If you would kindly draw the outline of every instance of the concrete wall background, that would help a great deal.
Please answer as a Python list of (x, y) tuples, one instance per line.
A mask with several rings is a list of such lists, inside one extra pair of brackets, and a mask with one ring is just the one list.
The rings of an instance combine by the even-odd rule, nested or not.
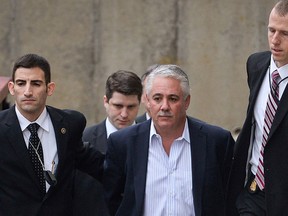
[(217, 0), (77, 0), (9, 0), (0, 0), (0, 54), (1, 76), (10, 76), (13, 61), (22, 55), (28, 53), (37, 53), (47, 58), (51, 65), (52, 71), (52, 78), (56, 83), (56, 90), (53, 96), (49, 98), (48, 104), (62, 108), (71, 108), (83, 112), (87, 118), (89, 125), (99, 122), (104, 118), (103, 98), (106, 80), (109, 75), (119, 69), (124, 69), (134, 71), (140, 76), (149, 65), (157, 63), (171, 63), (180, 65), (188, 74), (190, 79), (192, 99), (188, 114), (206, 121), (232, 130), (236, 127), (241, 126), (244, 121), (248, 98), (248, 89), (246, 81), (246, 60), (249, 54), (267, 49), (267, 23), (269, 12), (276, 1), (266, 0)]

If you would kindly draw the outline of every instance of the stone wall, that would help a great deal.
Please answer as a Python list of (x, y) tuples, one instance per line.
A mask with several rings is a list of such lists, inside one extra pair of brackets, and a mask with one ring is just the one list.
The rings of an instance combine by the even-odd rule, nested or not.
[(24, 0), (1, 0), (0, 15), (0, 61), (1, 69), (0, 76), (10, 76), (13, 60), (26, 53), (37, 53), (47, 58), (51, 64), (52, 70), (52, 78), (56, 83), (56, 92), (49, 99), (48, 104), (62, 108), (71, 108), (83, 112), (87, 118), (89, 125), (99, 122), (105, 117), (105, 111), (103, 107), (103, 98), (106, 80), (109, 75), (119, 69), (124, 69), (134, 71), (140, 76), (149, 65), (157, 63), (163, 64), (168, 63), (178, 64), (188, 73), (191, 83), (191, 89), (192, 99), (188, 114), (214, 124), (222, 126), (230, 130), (242, 125), (245, 116), (248, 98), (248, 91), (245, 66), (247, 57), (251, 53), (267, 49), (267, 23), (269, 12), (276, 1), (266, 0), (233, 0), (121, 0)]

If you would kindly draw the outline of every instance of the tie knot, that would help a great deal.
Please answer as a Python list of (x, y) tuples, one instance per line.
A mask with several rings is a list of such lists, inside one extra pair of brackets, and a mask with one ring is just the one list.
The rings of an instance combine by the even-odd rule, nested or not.
[(37, 133), (38, 129), (39, 129), (39, 125), (37, 123), (33, 123), (31, 124), (27, 127), (31, 134), (33, 134)]
[(278, 71), (276, 69), (272, 74), (272, 80), (277, 83), (277, 82), (280, 77), (280, 75)]

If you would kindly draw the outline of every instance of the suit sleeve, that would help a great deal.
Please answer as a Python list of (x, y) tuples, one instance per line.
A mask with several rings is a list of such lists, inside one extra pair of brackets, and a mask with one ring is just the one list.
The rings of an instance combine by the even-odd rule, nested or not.
[(104, 164), (104, 168), (103, 183), (106, 194), (105, 195), (109, 211), (111, 215), (115, 215), (116, 212), (122, 200), (122, 195), (124, 191), (125, 177), (125, 147), (115, 141), (115, 138), (113, 142), (113, 134), (108, 139), (108, 147)]
[(226, 146), (225, 151), (223, 163), (223, 188), (225, 189), (227, 188), (228, 180), (231, 168), (233, 155), (233, 151), (235, 142), (232, 136), (230, 132), (227, 136)]
[(83, 131), (86, 125), (86, 119), (84, 115), (83, 114), (76, 111), (68, 110), (66, 110), (66, 113), (70, 114), (70, 124), (73, 129), (71, 133), (71, 142), (74, 142), (76, 146), (75, 147), (76, 152), (75, 150), (76, 167), (82, 171), (87, 173), (96, 178), (99, 180), (101, 180), (103, 172), (103, 167), (104, 155), (103, 155), (98, 151), (94, 148), (93, 148), (89, 142), (85, 143), (82, 141), (82, 137)]

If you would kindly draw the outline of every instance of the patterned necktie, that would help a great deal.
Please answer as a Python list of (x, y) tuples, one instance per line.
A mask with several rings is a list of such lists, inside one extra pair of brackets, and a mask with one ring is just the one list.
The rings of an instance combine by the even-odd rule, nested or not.
[(265, 186), (264, 175), (264, 165), (263, 160), (264, 152), (264, 148), (267, 142), (268, 137), (274, 118), (279, 102), (279, 86), (277, 81), (281, 77), (276, 69), (272, 74), (272, 88), (268, 97), (265, 113), (264, 121), (263, 134), (262, 144), (260, 152), (259, 162), (257, 172), (255, 178), (255, 180), (261, 191), (262, 190), (263, 190)]
[(44, 164), (44, 160), (42, 146), (37, 132), (39, 128), (39, 125), (36, 123), (32, 123), (34, 124), (31, 124), (27, 127), (31, 134), (29, 140), (29, 144), (28, 151), (30, 155), (31, 161), (33, 165), (34, 170), (36, 174), (39, 179), (40, 187), (41, 185), (43, 196), (46, 192), (46, 186), (42, 164)]

